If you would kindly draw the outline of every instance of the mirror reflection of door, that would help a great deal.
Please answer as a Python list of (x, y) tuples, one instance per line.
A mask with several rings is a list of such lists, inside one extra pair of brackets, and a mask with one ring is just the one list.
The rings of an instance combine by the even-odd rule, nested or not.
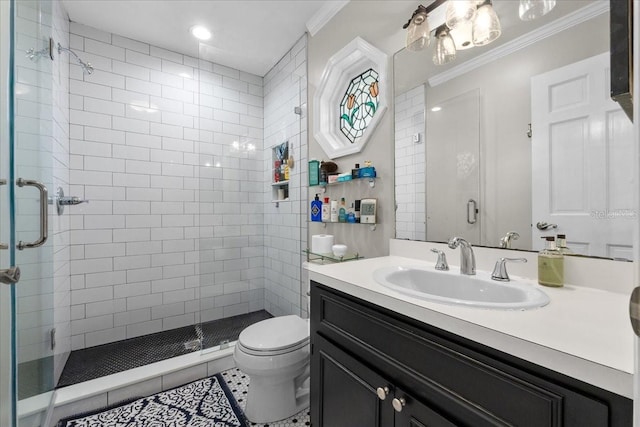
[[(633, 140), (633, 126), (620, 107), (609, 98), (609, 54), (605, 53), (532, 77), (531, 84), (533, 136), (532, 141), (532, 237), (534, 249), (541, 249), (545, 242), (539, 237), (559, 233), (567, 234), (568, 247), (576, 253), (607, 257), (632, 259), (632, 235), (635, 219), (633, 194), (629, 189), (633, 188), (635, 151)], [(558, 227), (541, 231), (535, 226), (539, 222), (555, 223)]]
[(480, 179), (479, 154), (480, 146), (479, 117), (480, 113), (479, 90), (473, 90), (432, 105), (427, 98), (427, 123), (425, 144), (426, 148), (426, 232), (428, 241), (447, 241), (454, 236), (459, 236), (474, 244), (480, 244), (480, 220), (478, 212), (479, 206)]

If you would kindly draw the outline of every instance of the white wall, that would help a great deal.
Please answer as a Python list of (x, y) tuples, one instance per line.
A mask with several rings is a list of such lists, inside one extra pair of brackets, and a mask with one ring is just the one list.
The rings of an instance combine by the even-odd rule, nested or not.
[[(307, 220), (306, 214), (307, 210), (307, 131), (306, 127), (307, 115), (306, 111), (307, 95), (307, 39), (304, 35), (266, 75), (264, 81), (265, 130), (264, 159), (264, 181), (266, 190), (264, 201), (265, 223), (264, 237), (265, 249), (265, 308), (274, 315), (299, 314), (306, 310), (306, 303), (299, 297), (305, 294), (306, 290), (301, 292), (301, 272), (302, 250), (306, 248)], [(289, 140), (289, 149), (294, 158), (294, 167), (290, 172), (288, 200), (280, 202), (276, 205), (270, 187), (273, 177), (272, 147)], [(294, 112), (294, 107), (302, 107), (302, 116)]]
[[(77, 349), (243, 313), (263, 308), (262, 273), (262, 165), (262, 78), (77, 24), (71, 23), (71, 47), (95, 68), (93, 75), (84, 75), (78, 65), (71, 63), (70, 101), (71, 113), (71, 195), (88, 199), (91, 203), (70, 207), (71, 222), (72, 348)], [(258, 151), (246, 150), (251, 143)]]
[[(371, 257), (389, 254), (389, 239), (395, 236), (394, 153), (393, 108), (389, 108), (379, 122), (363, 150), (359, 153), (334, 159), (341, 172), (350, 171), (356, 163), (363, 165), (366, 160), (370, 160), (376, 169), (378, 177), (374, 188), (369, 188), (368, 183), (355, 182), (332, 187), (326, 191), (328, 197), (339, 200), (344, 196), (349, 206), (355, 199), (370, 198), (378, 198), (377, 226), (374, 232), (368, 226), (357, 224), (327, 224), (326, 228), (320, 223), (311, 223), (309, 227), (309, 235), (328, 233), (334, 235), (336, 243), (344, 243), (352, 250), (366, 257)], [(313, 117), (313, 98), (322, 78), (322, 74), (329, 58), (358, 36), (387, 54), (389, 59), (389, 93), (380, 95), (387, 96), (388, 105), (393, 103), (392, 83), (393, 79), (392, 66), (392, 54), (402, 46), (406, 33), (400, 28), (416, 7), (415, 3), (403, 1), (386, 2), (372, 1), (349, 2), (316, 34), (309, 39), (309, 115)], [(309, 159), (327, 160), (327, 156), (312, 136), (309, 147)], [(318, 187), (311, 187), (308, 192), (310, 200), (318, 191)], [(309, 124), (309, 134), (314, 136), (315, 130), (312, 120)]]

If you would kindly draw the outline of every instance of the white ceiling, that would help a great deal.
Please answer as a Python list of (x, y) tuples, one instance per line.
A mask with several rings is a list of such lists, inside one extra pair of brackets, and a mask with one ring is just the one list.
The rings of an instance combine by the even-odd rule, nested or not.
[[(307, 23), (316, 30), (344, 5), (346, 1), (305, 0), (93, 0), (62, 0), (72, 21), (170, 50), (197, 57), (251, 73), (264, 76), (307, 30)], [(204, 25), (214, 34), (204, 47), (190, 34), (189, 29), (195, 25)]]

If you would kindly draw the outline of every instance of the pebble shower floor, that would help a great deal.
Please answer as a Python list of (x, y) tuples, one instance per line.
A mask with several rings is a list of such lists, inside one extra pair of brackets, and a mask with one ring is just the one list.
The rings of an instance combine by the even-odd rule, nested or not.
[[(246, 405), (246, 398), (250, 384), (248, 375), (244, 374), (237, 368), (233, 368), (222, 372), (222, 376), (236, 399), (240, 407), (244, 410)], [(266, 424), (261, 424), (251, 423), (251, 426), (264, 427), (298, 427), (311, 426), (310, 421), (309, 410), (306, 409), (289, 418), (284, 420)]]

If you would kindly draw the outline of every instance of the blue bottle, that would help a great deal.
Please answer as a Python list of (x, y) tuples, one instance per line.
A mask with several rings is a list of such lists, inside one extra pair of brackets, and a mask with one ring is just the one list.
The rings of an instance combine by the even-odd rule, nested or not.
[(322, 201), (320, 201), (319, 196), (320, 195), (316, 194), (315, 199), (311, 201), (311, 210), (310, 208), (311, 216), (311, 221), (316, 222), (321, 222), (322, 220)]

